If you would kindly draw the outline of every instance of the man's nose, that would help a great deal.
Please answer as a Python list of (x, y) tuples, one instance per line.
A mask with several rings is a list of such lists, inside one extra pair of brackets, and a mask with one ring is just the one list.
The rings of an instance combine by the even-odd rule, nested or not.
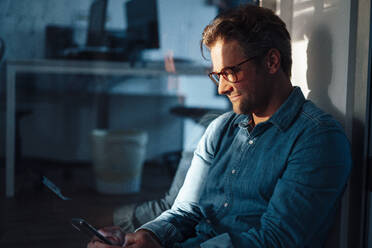
[(233, 90), (233, 88), (230, 82), (228, 82), (225, 78), (221, 77), (219, 82), (218, 89), (218, 93), (221, 95), (226, 95)]

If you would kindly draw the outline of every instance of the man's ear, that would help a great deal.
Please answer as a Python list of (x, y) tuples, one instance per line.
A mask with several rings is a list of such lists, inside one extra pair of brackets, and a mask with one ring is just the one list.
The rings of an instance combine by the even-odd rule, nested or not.
[(266, 57), (266, 66), (268, 73), (273, 74), (274, 74), (280, 69), (281, 63), (281, 55), (278, 49), (273, 48), (269, 50)]

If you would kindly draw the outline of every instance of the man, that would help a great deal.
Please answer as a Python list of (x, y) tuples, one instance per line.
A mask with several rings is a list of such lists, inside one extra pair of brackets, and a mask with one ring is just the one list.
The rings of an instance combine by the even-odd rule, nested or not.
[[(290, 81), (291, 61), (290, 37), (283, 21), (268, 9), (247, 5), (221, 15), (205, 28), (202, 42), (210, 51), (214, 71), (209, 75), (218, 88), (218, 92), (227, 96), (232, 104), (234, 112), (224, 114), (210, 124), (198, 145), (184, 183), (171, 210), (166, 211), (154, 220), (142, 226), (134, 233), (125, 235), (125, 247), (322, 247), (334, 217), (336, 207), (344, 189), (351, 167), (351, 160), (349, 144), (341, 126), (331, 117), (316, 107), (312, 102), (305, 100), (300, 88), (292, 86)], [(123, 236), (120, 240), (109, 230), (104, 233), (120, 244), (124, 241)], [(87, 247), (107, 247), (94, 239)]]

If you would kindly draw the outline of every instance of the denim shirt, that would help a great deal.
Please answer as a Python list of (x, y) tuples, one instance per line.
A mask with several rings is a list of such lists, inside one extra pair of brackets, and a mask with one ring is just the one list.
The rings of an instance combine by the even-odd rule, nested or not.
[(295, 87), (288, 98), (269, 120), (250, 128), (250, 117), (229, 112), (219, 117), (210, 124), (198, 145), (184, 183), (171, 209), (163, 213), (156, 219), (140, 227), (151, 231), (156, 235), (165, 247), (311, 247), (322, 247), (335, 213), (337, 204), (345, 187), (351, 168), (351, 154), (348, 140), (338, 122), (315, 106), (311, 101), (305, 100), (300, 88)]

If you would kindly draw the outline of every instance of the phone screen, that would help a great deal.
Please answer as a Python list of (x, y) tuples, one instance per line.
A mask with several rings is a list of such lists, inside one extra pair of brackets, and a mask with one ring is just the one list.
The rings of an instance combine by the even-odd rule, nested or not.
[(110, 245), (113, 245), (110, 240), (109, 240), (102, 235), (102, 234), (98, 232), (99, 231), (83, 219), (79, 218), (72, 218), (71, 221), (72, 226), (76, 228), (78, 230), (86, 234), (87, 236), (91, 237), (95, 235), (96, 236), (103, 242)]

